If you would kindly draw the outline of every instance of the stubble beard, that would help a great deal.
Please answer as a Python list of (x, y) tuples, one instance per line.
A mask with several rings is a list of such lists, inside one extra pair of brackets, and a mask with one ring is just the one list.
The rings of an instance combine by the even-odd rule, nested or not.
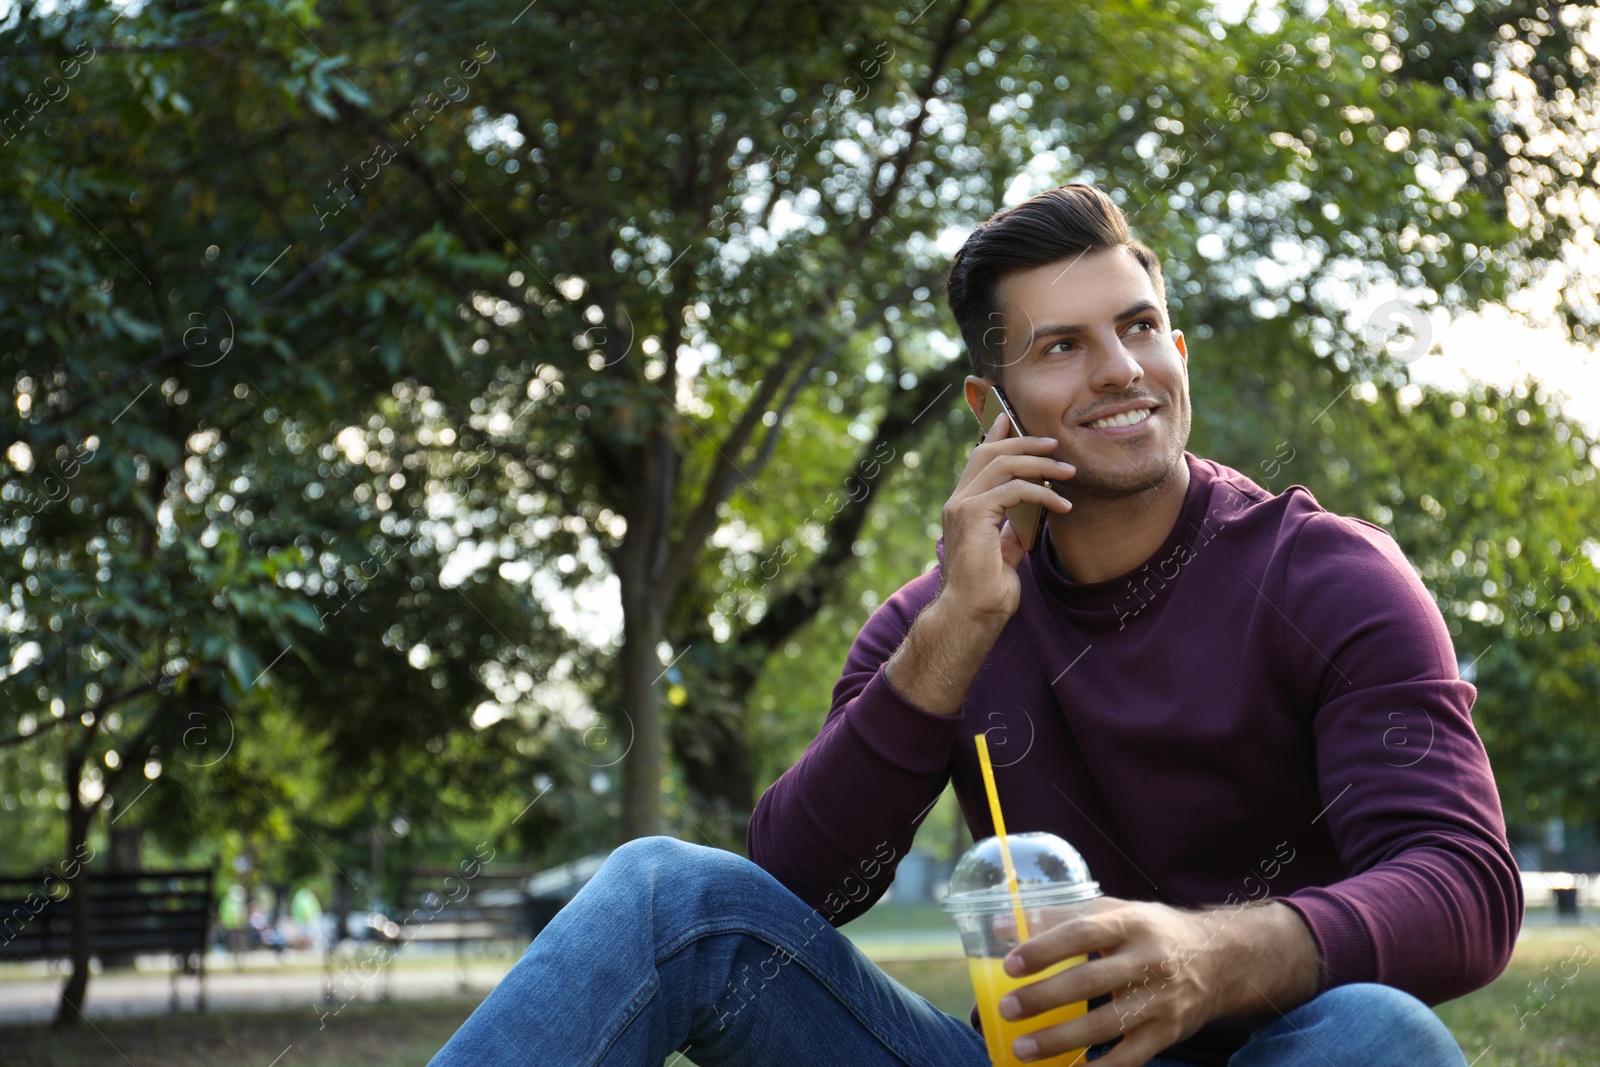
[[(1121, 446), (1109, 441), (1115, 457), (1109, 464), (1085, 457), (1068, 455), (1058, 449), (1055, 458), (1072, 464), (1078, 468), (1075, 474), (1059, 484), (1058, 490), (1070, 500), (1121, 500), (1157, 489), (1173, 476), (1184, 459), (1188, 427), (1187, 412), (1181, 412), (1183, 425), (1174, 427), (1156, 442), (1143, 441)], [(1174, 412), (1170, 405), (1162, 413)]]

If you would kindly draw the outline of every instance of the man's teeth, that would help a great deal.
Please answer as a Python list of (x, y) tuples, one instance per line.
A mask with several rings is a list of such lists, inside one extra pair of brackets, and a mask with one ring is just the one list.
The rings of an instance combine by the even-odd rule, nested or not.
[(1139, 409), (1090, 423), (1091, 428), (1111, 428), (1135, 425), (1146, 420), (1150, 414), (1150, 409)]

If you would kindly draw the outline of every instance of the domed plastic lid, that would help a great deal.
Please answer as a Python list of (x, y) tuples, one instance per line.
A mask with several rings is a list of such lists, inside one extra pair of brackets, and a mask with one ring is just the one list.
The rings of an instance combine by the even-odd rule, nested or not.
[[(1015, 868), (1020, 899), (1026, 906), (1065, 904), (1101, 896), (1098, 883), (1090, 879), (1086, 862), (1070, 844), (1056, 835), (1043, 832), (1008, 833), (1007, 840)], [(988, 837), (969, 848), (954, 869), (942, 907), (948, 911), (983, 911), (1007, 909), (1011, 906), (998, 838)]]

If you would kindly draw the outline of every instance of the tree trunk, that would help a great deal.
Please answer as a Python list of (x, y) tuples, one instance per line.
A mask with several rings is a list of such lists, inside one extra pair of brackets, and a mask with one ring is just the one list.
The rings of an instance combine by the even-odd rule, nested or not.
[(743, 850), (756, 792), (755, 758), (745, 728), (750, 695), (774, 650), (805, 628), (837, 593), (856, 564), (853, 545), (864, 529), (872, 504), (892, 473), (898, 455), (941, 424), (948, 407), (960, 397), (940, 375), (928, 375), (910, 389), (893, 390), (874, 439), (861, 448), (839, 489), (813, 511), (814, 518), (831, 509), (825, 525), (826, 545), (820, 556), (796, 578), (785, 578), (785, 588), (768, 590), (771, 598), (760, 621), (742, 629), (718, 645), (701, 611), (695, 611), (685, 643), (705, 649), (685, 658), (689, 701), (677, 711), (669, 733), (673, 753), (697, 802), (706, 809), (706, 831), (724, 838), (713, 843), (731, 850)]
[(83, 1019), (82, 1008), (86, 996), (92, 952), (91, 928), (92, 912), (87, 864), (77, 860), (87, 854), (87, 840), (92, 809), (84, 806), (79, 796), (79, 782), (84, 758), (69, 756), (65, 786), (69, 796), (67, 848), (68, 860), (64, 872), (69, 889), (69, 905), (72, 922), (72, 973), (63, 990), (54, 1022), (57, 1027), (75, 1026)]
[[(111, 872), (133, 872), (141, 869), (141, 857), (143, 827), (131, 825), (133, 820), (128, 820), (118, 827), (114, 816), (108, 829), (107, 870)], [(122, 968), (131, 968), (135, 965), (138, 953), (133, 951), (112, 952), (101, 952), (100, 957), (103, 969)], [(120, 812), (120, 804), (116, 805)]]
[(628, 531), (613, 560), (619, 581), (623, 614), (623, 639), (620, 654), (620, 710), (613, 716), (614, 734), (624, 749), (622, 769), (622, 836), (624, 841), (660, 834), (663, 829), (660, 806), (663, 747), (659, 683), (663, 671), (657, 650), (665, 635), (665, 620), (676, 589), (667, 576), (667, 563), (672, 543), (672, 503), (676, 496), (679, 464), (664, 430), (657, 429), (637, 451), (635, 507), (627, 515)]
[(689, 702), (677, 709), (666, 731), (673, 758), (681, 769), (694, 804), (697, 826), (711, 837), (710, 844), (732, 851), (743, 852), (755, 796), (755, 761), (745, 729), (745, 708), (752, 683), (706, 677), (694, 677)]
[(141, 869), (141, 857), (144, 827), (126, 824), (122, 827), (110, 826), (108, 833), (108, 869), (112, 871), (137, 871)]
[(651, 589), (639, 587), (643, 582), (621, 578), (624, 615), (624, 634), (621, 651), (621, 708), (612, 734), (627, 748), (622, 767), (622, 834), (624, 841), (662, 833), (659, 784), (663, 752), (658, 677), (662, 671), (656, 649), (664, 636), (664, 607)]

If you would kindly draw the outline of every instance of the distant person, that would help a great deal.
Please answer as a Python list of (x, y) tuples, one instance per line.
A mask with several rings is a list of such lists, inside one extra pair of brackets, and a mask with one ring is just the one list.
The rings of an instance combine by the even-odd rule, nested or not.
[(321, 906), (315, 891), (309, 886), (300, 886), (291, 897), (290, 913), (300, 935), (300, 947), (320, 953), (324, 951), (327, 941), (327, 933)]
[[(1071, 184), (999, 213), (974, 231), (952, 263), (947, 294), (973, 364), (965, 398), (979, 412), (997, 385), (1029, 437), (1003, 416), (972, 453), (943, 508), (939, 566), (889, 597), (856, 637), (818, 738), (760, 800), (749, 828), (750, 859), (658, 837), (621, 846), (433, 1061), (439, 1065), (658, 1065), (679, 1049), (698, 1065), (986, 1065), (979, 1033), (890, 980), (835, 931), (880, 897), (924, 814), (951, 781), (975, 839), (992, 834), (973, 738), (987, 731), (1009, 831), (1050, 831), (1074, 843), (1109, 896), (1091, 916), (1039, 932), (1013, 953), (1013, 974), (1093, 951), (1100, 957), (1019, 992), (1011, 1018), (1094, 997), (1087, 1015), (1017, 1040), (1022, 1060), (1087, 1046), (1107, 1067), (1226, 1063), (1236, 1067), (1462, 1067), (1465, 1056), (1429, 1006), (1486, 985), (1507, 965), (1524, 903), (1489, 765), (1469, 715), (1473, 701), (1439, 610), (1389, 535), (1371, 523), (1327, 513), (1302, 486), (1273, 495), (1240, 472), (1185, 451), (1191, 424), (1187, 340), (1169, 324), (1161, 267), (1107, 195)], [(1005, 512), (1030, 502), (1044, 508), (1045, 533), (1026, 552)], [(1218, 350), (1196, 365), (1244, 357)]]
[(259, 886), (250, 908), (248, 922), (253, 934), (255, 944), (281, 954), (285, 947), (285, 938), (279, 927), (279, 898), (273, 889)]
[(235, 883), (229, 885), (218, 905), (218, 921), (224, 940), (236, 966), (241, 966), (242, 954), (249, 945), (247, 893), (243, 886)]

